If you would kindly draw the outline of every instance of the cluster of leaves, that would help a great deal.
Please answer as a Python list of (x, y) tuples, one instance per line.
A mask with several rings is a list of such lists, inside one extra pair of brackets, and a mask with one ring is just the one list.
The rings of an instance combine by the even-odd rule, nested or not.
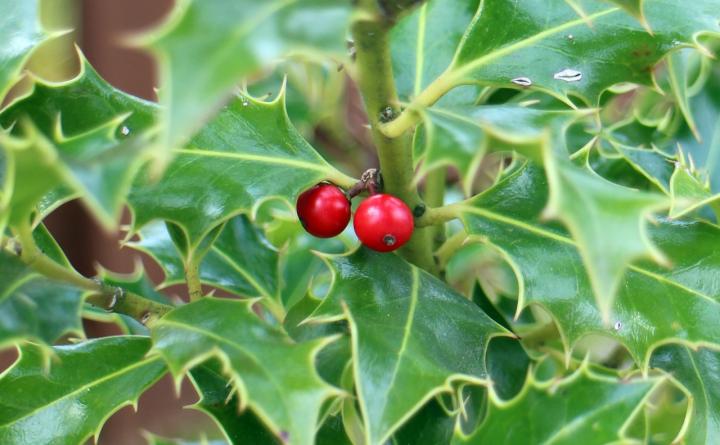
[[(720, 439), (720, 226), (720, 66), (713, 57), (720, 31), (719, 0), (572, 0), (290, 1), (182, 0), (161, 28), (139, 41), (156, 56), (160, 71), (159, 104), (142, 100), (112, 88), (78, 53), (80, 72), (68, 81), (49, 83), (26, 69), (38, 49), (64, 34), (41, 25), (39, 0), (0, 3), (0, 96), (6, 96), (0, 124), (0, 347), (18, 347), (20, 359), (0, 376), (0, 444), (81, 443), (99, 432), (106, 419), (168, 372), (178, 381), (189, 376), (201, 398), (194, 406), (214, 419), (222, 433), (219, 443), (361, 444), (598, 443), (619, 442), (713, 444)], [(349, 188), (357, 181), (335, 167), (355, 155), (325, 148), (315, 129), (348, 137), (340, 118), (346, 84), (368, 74), (389, 75), (382, 67), (357, 68), (377, 46), (392, 67), (399, 103), (382, 104), (398, 111), (392, 121), (372, 125), (376, 140), (404, 139), (416, 165), (409, 187), (425, 186), (425, 197), (440, 195), (440, 203), (416, 219), (419, 226), (437, 224), (434, 270), (417, 267), (412, 254), (378, 254), (356, 246), (351, 236), (319, 241), (304, 234), (290, 207), (300, 192), (324, 179)], [(129, 206), (134, 217), (125, 242), (162, 266), (164, 281), (152, 284), (142, 269), (128, 277), (103, 271), (93, 280), (76, 273), (42, 222), (51, 211), (71, 199), (80, 199), (106, 228), (117, 231), (122, 208)], [(115, 321), (127, 335), (85, 340), (81, 318)], [(186, 282), (191, 298), (187, 304), (170, 299), (160, 290)], [(380, 35), (365, 31), (364, 23), (376, 24)], [(182, 443), (150, 436), (151, 443)], [(381, 110), (368, 109), (371, 123)], [(443, 180), (449, 168), (457, 181)], [(387, 183), (395, 172), (384, 168)]]

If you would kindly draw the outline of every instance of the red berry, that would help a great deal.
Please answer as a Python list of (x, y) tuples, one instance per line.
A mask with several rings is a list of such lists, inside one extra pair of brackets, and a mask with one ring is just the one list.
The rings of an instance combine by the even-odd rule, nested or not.
[(324, 238), (334, 237), (342, 232), (348, 224), (351, 216), (350, 203), (344, 192), (335, 185), (322, 183), (315, 186), (301, 194), (298, 198), (296, 206), (297, 214), (306, 231), (317, 237)]
[(406, 243), (410, 238), (414, 229), (413, 215), (408, 207), (402, 200), (387, 194), (377, 194), (368, 198), (359, 205), (354, 216), (354, 231), (362, 243), (371, 249), (382, 252), (389, 252), (397, 249)]

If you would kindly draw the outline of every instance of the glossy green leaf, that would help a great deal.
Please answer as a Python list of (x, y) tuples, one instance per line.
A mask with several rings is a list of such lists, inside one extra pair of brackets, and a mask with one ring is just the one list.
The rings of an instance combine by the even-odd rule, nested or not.
[(29, 344), (20, 349), (20, 359), (0, 379), (0, 442), (15, 445), (30, 445), (58, 443), (82, 443), (92, 436), (97, 437), (106, 419), (114, 412), (127, 405), (135, 405), (139, 396), (165, 373), (165, 368), (159, 357), (145, 357), (151, 346), (149, 339), (141, 337), (124, 337), (120, 336), (92, 340), (75, 345), (53, 347), (53, 361), (49, 370), (42, 351), (37, 347)]
[[(483, 2), (455, 49), (443, 45), (442, 55), (433, 54), (433, 60), (446, 60), (452, 56), (452, 62), (419, 97), (419, 104), (428, 105), (438, 100), (444, 92), (457, 85), (472, 84), (511, 88), (530, 88), (550, 94), (569, 103), (571, 97), (578, 97), (587, 103), (596, 104), (602, 92), (614, 84), (628, 82), (651, 85), (654, 66), (671, 50), (684, 46), (699, 47), (698, 38), (701, 33), (719, 33), (716, 0), (705, 0), (688, 5), (671, 0), (651, 0), (644, 5), (644, 20), (638, 21), (617, 6), (599, 1), (570, 2), (586, 13), (579, 17), (577, 10), (566, 2), (547, 3), (541, 0), (501, 0)], [(454, 36), (447, 31), (447, 26), (426, 26), (423, 41), (430, 42), (446, 41), (447, 35)], [(465, 11), (468, 3), (457, 0), (436, 0), (428, 4), (454, 11)], [(405, 57), (403, 72), (415, 73), (416, 58)], [(421, 8), (405, 21), (417, 21), (426, 10)], [(497, 23), (507, 24), (500, 33), (497, 29)], [(620, 0), (621, 6), (628, 7), (632, 3)], [(647, 27), (652, 28), (652, 34), (647, 32)]]
[(546, 162), (546, 166), (550, 193), (544, 215), (561, 219), (572, 234), (584, 263), (604, 322), (609, 322), (613, 305), (621, 278), (629, 264), (638, 258), (647, 257), (659, 262), (664, 262), (664, 256), (652, 243), (647, 234), (646, 221), (652, 211), (661, 209), (667, 205), (664, 195), (647, 193), (621, 186), (605, 180), (587, 168), (580, 168), (567, 161), (559, 160)]
[(661, 383), (663, 379), (637, 379), (626, 381), (592, 375), (583, 367), (570, 376), (558, 382), (539, 383), (530, 379), (520, 395), (508, 402), (502, 402), (491, 396), (491, 402), (487, 416), (477, 430), (467, 437), (457, 432), (452, 444), (483, 444), (494, 443), (513, 444), (518, 443), (591, 444), (623, 443), (625, 429), (634, 415), (638, 413), (653, 390)]
[(230, 445), (240, 445), (248, 443), (260, 445), (275, 445), (279, 442), (264, 426), (260, 420), (249, 409), (239, 412), (240, 402), (236, 391), (226, 377), (223, 376), (222, 365), (219, 361), (212, 360), (193, 368), (190, 372), (190, 377), (196, 389), (200, 395), (200, 400), (191, 407), (206, 413), (214, 420), (225, 436)]
[(452, 61), (456, 50), (463, 37), (465, 29), (470, 25), (478, 9), (480, 0), (463, 1), (451, 0), (433, 0), (425, 3), (414, 12), (397, 23), (391, 31), (391, 45), (394, 73), (399, 94), (405, 101), (415, 97), (446, 69)]
[(453, 435), (453, 431), (456, 419), (448, 414), (438, 402), (434, 399), (429, 401), (426, 405), (411, 417), (398, 431), (394, 436), (391, 443), (394, 445), (432, 445), (449, 444)]
[(261, 321), (252, 309), (252, 301), (206, 298), (175, 310), (158, 321), (152, 329), (152, 334), (156, 348), (166, 360), (175, 377), (181, 376), (194, 365), (214, 356), (223, 361), (223, 371), (232, 383), (241, 404), (240, 408), (249, 407), (277, 437), (287, 437), (292, 443), (312, 445), (319, 417), (320, 408), (327, 399), (339, 395), (339, 391), (321, 380), (314, 367), (314, 360), (319, 350), (331, 340), (327, 338), (303, 343), (295, 343), (283, 332)]
[(595, 304), (588, 274), (584, 269), (577, 246), (560, 226), (540, 222), (539, 218), (547, 201), (547, 184), (540, 170), (532, 166), (525, 166), (514, 171), (491, 189), (473, 199), (472, 204), (462, 208), (462, 219), (469, 234), (496, 247), (507, 260), (515, 272), (519, 285), (518, 314), (529, 305), (536, 304), (546, 308), (556, 322), (567, 353), (580, 338), (592, 333), (602, 334), (616, 339), (626, 346), (637, 363), (646, 369), (653, 349), (662, 343), (673, 341), (720, 344), (720, 332), (713, 320), (720, 316), (718, 304), (720, 289), (713, 278), (718, 264), (717, 254), (720, 230), (715, 226), (703, 223), (663, 221), (650, 227), (649, 237), (668, 258), (671, 268), (645, 262), (631, 265), (622, 280), (613, 308), (610, 327), (603, 323), (600, 312)]
[(276, 0), (264, 2), (245, 0), (228, 3), (223, 0), (182, 0), (178, 5), (164, 27), (151, 36), (148, 45), (158, 57), (160, 68), (160, 98), (165, 107), (163, 131), (166, 148), (174, 148), (188, 140), (232, 94), (233, 90), (246, 76), (286, 55), (299, 53), (312, 55), (325, 54), (341, 57), (346, 50), (345, 43), (350, 11), (349, 2), (333, 0)]
[(312, 314), (311, 320), (316, 322), (346, 319), (350, 326), (355, 384), (361, 411), (365, 420), (365, 437), (368, 444), (374, 445), (383, 443), (412, 414), (434, 395), (450, 391), (454, 382), (489, 383), (484, 360), (487, 343), (494, 336), (507, 335), (505, 331), (482, 312), (479, 308), (435, 278), (411, 265), (394, 255), (384, 255), (361, 248), (351, 255), (327, 258), (334, 275), (334, 280), (329, 294)]
[[(228, 221), (203, 258), (200, 267), (200, 278), (203, 283), (215, 287), (243, 296), (252, 297), (264, 297), (277, 300), (279, 290), (279, 254), (267, 241), (261, 231), (254, 226), (245, 215), (239, 215)], [(140, 240), (127, 243), (130, 247), (146, 253), (155, 259), (165, 272), (165, 276), (160, 288), (184, 282), (183, 260), (168, 232), (166, 225), (159, 221), (155, 221), (139, 229)]]
[(46, 34), (40, 23), (40, 0), (29, 0), (18, 2), (4, 2), (0, 7), (0, 34), (6, 39), (0, 50), (0, 98), (4, 98), (11, 86), (18, 80), (21, 69), (34, 48), (46, 38)]
[(234, 215), (255, 210), (259, 204), (275, 196), (292, 202), (305, 189), (326, 178), (349, 188), (355, 181), (332, 168), (293, 128), (285, 113), (283, 94), (273, 102), (262, 102), (251, 98), (239, 97), (221, 111), (219, 115), (192, 139), (187, 148), (175, 150), (175, 158), (159, 182), (149, 181), (145, 175), (136, 183), (130, 196), (130, 203), (134, 212), (136, 230), (154, 219), (161, 219), (178, 225), (184, 233), (191, 251), (197, 248), (210, 231)]
[[(713, 0), (698, 1), (690, 5), (670, 0), (652, 0), (645, 5), (645, 17), (653, 32), (649, 34), (642, 24), (615, 6), (596, 1), (581, 2), (587, 17), (581, 17), (565, 2), (547, 2), (540, 0), (526, 0), (519, 3), (511, 0), (502, 0), (484, 3), (469, 27), (444, 78), (446, 84), (477, 82), (488, 85), (507, 87), (517, 86), (513, 79), (528, 78), (534, 88), (565, 100), (572, 95), (594, 104), (605, 89), (619, 82), (650, 84), (653, 66), (669, 51), (682, 45), (697, 46), (697, 36), (703, 32), (717, 33), (720, 29), (717, 19), (717, 2)], [(506, 32), (497, 32), (497, 23), (507, 23)], [(458, 2), (457, 7), (464, 7), (464, 2)]]
[[(109, 227), (115, 227), (132, 180), (147, 156), (147, 131), (153, 124), (156, 106), (150, 103), (126, 94), (110, 86), (83, 60), (83, 68), (76, 78), (59, 84), (48, 84), (38, 80), (30, 95), (15, 103), (0, 114), (0, 122), (6, 127), (14, 126), (24, 136), (14, 144), (7, 144), (8, 154), (12, 159), (14, 183), (10, 185), (12, 192), (9, 203), (11, 224), (16, 224), (28, 215), (47, 194), (62, 186), (69, 188), (68, 193), (80, 195), (102, 222)], [(67, 194), (61, 193), (57, 199), (62, 199)], [(54, 206), (46, 201), (43, 206)]]
[(0, 276), (2, 280), (0, 286), (0, 347), (22, 340), (29, 339), (50, 344), (66, 333), (72, 333), (83, 337), (80, 313), (84, 291), (67, 284), (50, 280), (33, 271), (16, 257), (5, 251), (0, 251)]
[(489, 152), (519, 152), (534, 159), (541, 160), (545, 151), (552, 149), (548, 143), (551, 135), (564, 133), (563, 127), (589, 113), (585, 111), (559, 111), (539, 110), (513, 105), (502, 105), (498, 106), (435, 106), (426, 110), (423, 129), (414, 139), (415, 159), (423, 163), (417, 174), (417, 179), (429, 171), (440, 166), (452, 166), (458, 168), (463, 179), (463, 188), (468, 193), (484, 155)]
[(720, 438), (720, 387), (717, 381), (720, 369), (720, 354), (716, 351), (704, 348), (694, 350), (682, 345), (668, 345), (658, 349), (652, 358), (651, 366), (663, 369), (668, 372), (690, 392), (692, 410), (689, 414), (690, 421), (686, 428), (684, 442), (689, 445), (710, 444), (718, 442)]

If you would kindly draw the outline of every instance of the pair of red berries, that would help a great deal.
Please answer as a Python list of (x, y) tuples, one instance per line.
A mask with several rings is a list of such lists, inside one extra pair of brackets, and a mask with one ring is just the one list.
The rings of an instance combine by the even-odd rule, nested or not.
[[(387, 252), (398, 249), (410, 239), (414, 228), (413, 216), (409, 208), (402, 200), (387, 194), (374, 194), (360, 204), (355, 213), (353, 225), (356, 234), (363, 244), (376, 251)], [(305, 229), (312, 235), (322, 238), (334, 237), (342, 232), (348, 224), (351, 216), (350, 201), (344, 192), (334, 184), (321, 183), (302, 193), (298, 198), (296, 208), (298, 216)]]

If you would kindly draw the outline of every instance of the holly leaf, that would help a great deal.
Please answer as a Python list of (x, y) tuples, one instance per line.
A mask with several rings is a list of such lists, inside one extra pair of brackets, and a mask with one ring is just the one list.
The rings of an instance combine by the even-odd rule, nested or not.
[[(239, 215), (228, 221), (203, 258), (200, 267), (200, 278), (202, 283), (239, 295), (249, 297), (263, 297), (277, 301), (279, 290), (279, 253), (265, 238), (262, 232), (244, 215)], [(151, 256), (163, 269), (165, 276), (159, 287), (163, 288), (184, 282), (183, 260), (168, 231), (166, 224), (159, 221), (154, 221), (139, 230), (140, 240), (128, 242), (126, 245)]]
[(147, 37), (145, 43), (157, 56), (160, 73), (160, 101), (164, 105), (163, 122), (163, 143), (168, 150), (184, 144), (231, 96), (234, 88), (246, 77), (258, 69), (290, 54), (308, 54), (315, 57), (319, 53), (341, 58), (346, 51), (345, 41), (351, 8), (348, 2), (339, 2), (335, 0), (306, 0), (257, 2), (252, 0), (235, 1), (230, 4), (223, 0), (186, 0), (179, 3), (164, 27)]
[(338, 396), (340, 392), (321, 380), (314, 367), (315, 355), (333, 338), (327, 338), (295, 344), (284, 332), (263, 322), (252, 310), (253, 301), (221, 299), (206, 297), (201, 300), (172, 311), (157, 322), (152, 329), (152, 335), (156, 348), (168, 363), (170, 369), (177, 379), (195, 365), (215, 356), (223, 362), (223, 371), (237, 391), (241, 410), (248, 406), (275, 436), (301, 445), (313, 443), (321, 407), (327, 399)]
[(134, 213), (134, 226), (136, 230), (144, 226), (154, 219), (161, 219), (176, 224), (183, 234), (187, 252), (195, 251), (211, 231), (230, 218), (240, 213), (254, 212), (261, 203), (272, 198), (282, 198), (292, 203), (304, 189), (326, 179), (347, 188), (356, 182), (334, 169), (308, 144), (292, 126), (285, 113), (283, 92), (274, 102), (265, 102), (245, 97), (237, 97), (210, 123), (192, 139), (187, 148), (173, 150), (175, 158), (160, 181), (153, 182), (145, 175), (140, 175), (130, 195), (129, 201)]
[(71, 333), (81, 337), (84, 336), (80, 316), (83, 297), (85, 291), (64, 283), (53, 281), (35, 272), (16, 257), (5, 251), (0, 251), (0, 274), (3, 278), (0, 288), (0, 347), (8, 345), (22, 340), (29, 339), (46, 344), (50, 344), (65, 334)]
[(51, 85), (37, 78), (30, 95), (14, 103), (0, 114), (0, 123), (7, 128), (13, 127), (17, 140), (4, 144), (14, 170), (11, 176), (14, 182), (7, 187), (12, 192), (8, 206), (10, 223), (15, 224), (25, 219), (48, 194), (64, 187), (65, 191), (56, 195), (50, 202), (43, 202), (44, 207), (53, 207), (55, 201), (62, 201), (69, 195), (79, 195), (102, 223), (110, 229), (116, 226), (133, 178), (147, 158), (148, 130), (153, 124), (157, 106), (117, 90), (104, 81), (81, 56), (82, 68), (77, 77), (66, 82)]
[[(350, 327), (352, 342), (353, 370), (360, 409), (365, 420), (365, 439), (368, 444), (383, 444), (400, 425), (434, 395), (451, 391), (454, 383), (464, 382), (487, 386), (489, 379), (484, 359), (488, 342), (493, 337), (509, 334), (483, 313), (479, 308), (435, 278), (393, 255), (384, 255), (362, 248), (347, 256), (336, 256), (326, 258), (334, 274), (334, 281), (328, 294), (311, 316), (310, 322), (326, 322), (346, 319)], [(438, 336), (437, 326), (443, 326), (442, 335)]]
[(464, 1), (450, 0), (436, 0), (426, 2), (412, 13), (399, 21), (391, 30), (391, 44), (393, 71), (399, 96), (404, 100), (410, 100), (418, 95), (451, 64), (457, 48), (463, 38), (465, 29), (470, 25), (478, 10), (479, 0)]
[[(625, 81), (651, 86), (654, 66), (671, 50), (685, 46), (708, 51), (697, 42), (701, 33), (718, 33), (720, 26), (717, 20), (717, 3), (713, 0), (696, 1), (690, 6), (669, 0), (653, 0), (643, 7), (646, 26), (626, 13), (619, 7), (602, 2), (586, 2), (582, 4), (585, 16), (578, 16), (577, 11), (565, 2), (548, 3), (541, 0), (501, 0), (483, 3), (460, 41), (449, 66), (417, 97), (414, 105), (427, 106), (437, 101), (446, 92), (457, 85), (472, 84), (511, 88), (529, 88), (547, 93), (570, 104), (572, 95), (589, 104), (597, 104), (601, 93), (612, 85)], [(448, 7), (463, 11), (467, 9), (467, 2), (452, 2)], [(497, 31), (497, 23), (507, 24), (502, 33)], [(632, 3), (621, 1), (626, 8)], [(646, 25), (652, 29), (652, 34), (647, 32)], [(450, 18), (459, 14), (446, 13)], [(421, 8), (414, 15), (423, 13)]]
[(559, 381), (538, 382), (530, 378), (522, 392), (514, 399), (504, 403), (491, 394), (488, 412), (481, 425), (467, 437), (457, 430), (452, 444), (520, 443), (593, 444), (605, 444), (626, 441), (625, 431), (632, 419), (646, 402), (651, 393), (665, 380), (656, 378), (621, 381), (613, 378), (594, 376), (585, 366), (570, 376)]
[(693, 117), (699, 138), (695, 135), (689, 126), (682, 127), (678, 132), (676, 139), (672, 141), (671, 149), (675, 150), (677, 145), (681, 146), (682, 151), (693, 163), (703, 176), (703, 183), (706, 178), (710, 185), (710, 190), (715, 194), (720, 193), (720, 142), (720, 92), (720, 63), (712, 63), (707, 68), (707, 79), (696, 94), (689, 99), (689, 108), (693, 113)]
[(702, 183), (698, 173), (692, 170), (685, 160), (681, 159), (677, 164), (674, 172), (670, 180), (670, 188), (672, 203), (669, 214), (670, 218), (679, 218), (717, 200), (719, 195), (715, 195), (711, 192), (709, 182)]
[(576, 242), (588, 275), (604, 322), (609, 323), (613, 304), (622, 275), (630, 263), (639, 258), (648, 257), (660, 263), (666, 262), (664, 256), (652, 243), (647, 233), (646, 221), (652, 212), (667, 207), (667, 199), (662, 195), (639, 191), (612, 183), (594, 173), (591, 169), (578, 167), (566, 160), (556, 159), (545, 162), (550, 192), (544, 215), (562, 220)]
[(651, 366), (663, 369), (672, 375), (676, 381), (683, 385), (689, 393), (691, 411), (689, 415), (689, 424), (685, 429), (684, 443), (690, 445), (715, 443), (720, 437), (720, 413), (717, 408), (720, 401), (720, 387), (717, 382), (718, 370), (720, 366), (720, 353), (711, 349), (701, 348), (693, 350), (683, 345), (668, 345), (660, 348), (654, 353), (651, 362)]
[(191, 407), (205, 413), (213, 419), (225, 436), (228, 444), (239, 445), (246, 443), (275, 445), (279, 442), (265, 427), (261, 421), (252, 411), (246, 409), (242, 412), (239, 411), (240, 402), (237, 392), (223, 375), (223, 368), (222, 363), (216, 360), (211, 360), (193, 368), (190, 372), (190, 378), (200, 397), (199, 401)]
[(574, 121), (588, 114), (593, 110), (567, 111), (540, 110), (514, 105), (484, 106), (469, 106), (465, 105), (449, 106), (435, 105), (424, 112), (424, 123), (414, 140), (415, 159), (423, 162), (416, 174), (416, 182), (430, 171), (441, 166), (453, 166), (459, 170), (462, 178), (464, 190), (468, 195), (483, 157), (490, 152), (519, 152), (533, 159), (541, 160), (545, 152), (555, 148), (548, 145), (552, 136), (564, 134), (564, 129)]
[(539, 221), (547, 198), (547, 184), (541, 171), (534, 166), (526, 165), (509, 174), (493, 188), (474, 198), (459, 209), (467, 232), (472, 238), (493, 245), (504, 256), (516, 274), (519, 291), (516, 315), (529, 305), (539, 305), (546, 309), (556, 323), (568, 358), (573, 345), (581, 338), (592, 333), (610, 336), (625, 345), (633, 358), (643, 369), (647, 369), (652, 350), (661, 344), (674, 341), (690, 344), (720, 344), (720, 329), (714, 329), (712, 320), (720, 316), (718, 304), (720, 289), (712, 279), (718, 260), (716, 252), (719, 232), (717, 227), (706, 223), (681, 221), (662, 221), (649, 229), (649, 237), (667, 257), (672, 269), (649, 262), (641, 262), (630, 266), (622, 279), (618, 295), (613, 304), (611, 326), (605, 324), (595, 303), (588, 273), (583, 267), (578, 246), (560, 225)]
[(33, 49), (48, 37), (40, 22), (40, 0), (29, 0), (20, 2), (4, 2), (0, 7), (0, 34), (8, 38), (0, 50), (0, 99), (5, 97), (9, 89), (19, 78), (21, 70)]
[(4, 394), (0, 402), (0, 443), (33, 445), (41, 443), (54, 443), (60, 438), (66, 443), (84, 443), (91, 435), (97, 440), (101, 427), (112, 413), (127, 405), (135, 406), (140, 395), (165, 373), (165, 367), (159, 357), (145, 357), (151, 346), (148, 338), (119, 336), (93, 340), (74, 345), (52, 347), (54, 360), (49, 370), (42, 349), (28, 343), (20, 349), (20, 359), (0, 377), (0, 394)]

